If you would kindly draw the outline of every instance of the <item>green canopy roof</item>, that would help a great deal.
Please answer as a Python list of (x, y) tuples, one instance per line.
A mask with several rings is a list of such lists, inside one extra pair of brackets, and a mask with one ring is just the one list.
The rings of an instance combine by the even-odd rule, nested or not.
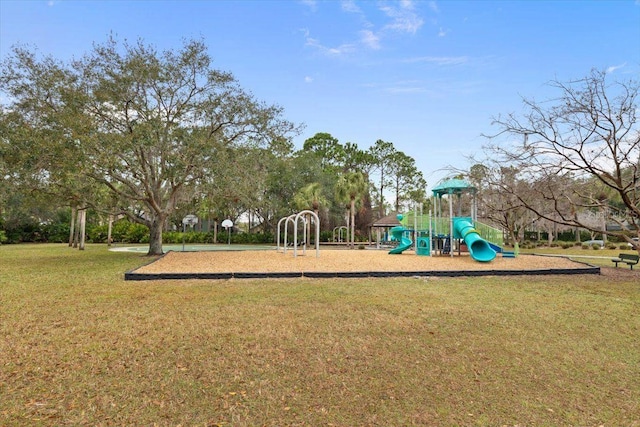
[(434, 196), (441, 196), (445, 194), (460, 194), (466, 192), (475, 193), (476, 188), (467, 181), (462, 179), (448, 179), (440, 182), (432, 191)]

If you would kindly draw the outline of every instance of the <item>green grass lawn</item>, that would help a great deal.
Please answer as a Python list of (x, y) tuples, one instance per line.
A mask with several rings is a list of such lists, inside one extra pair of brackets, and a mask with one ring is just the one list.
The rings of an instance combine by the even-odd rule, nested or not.
[[(520, 250), (520, 253), (526, 254), (555, 255), (563, 256), (581, 262), (589, 263), (589, 264), (602, 267), (613, 267), (614, 265), (610, 259), (617, 257), (619, 253), (634, 254), (638, 254), (636, 250), (605, 249), (583, 249), (579, 247), (574, 247), (566, 249), (556, 247), (556, 248), (541, 247), (540, 248)], [(621, 263), (618, 267), (629, 269), (628, 265)], [(640, 270), (640, 264), (633, 268)]]
[(137, 254), (108, 252), (104, 246), (89, 245), (83, 253), (61, 245), (0, 246), (0, 425), (96, 425), (223, 426), (488, 425), (568, 425), (597, 426), (640, 425), (640, 285), (636, 277), (612, 282), (601, 276), (506, 277), (418, 279), (332, 279), (124, 282), (122, 273), (149, 260)]

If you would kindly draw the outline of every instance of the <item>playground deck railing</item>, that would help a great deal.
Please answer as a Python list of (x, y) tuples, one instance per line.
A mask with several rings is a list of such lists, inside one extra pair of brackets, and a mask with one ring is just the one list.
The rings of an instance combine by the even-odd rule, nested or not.
[[(417, 225), (417, 230), (424, 233), (429, 231), (429, 225), (431, 220), (431, 229), (434, 234), (439, 235), (450, 235), (450, 222), (449, 218), (435, 218), (425, 215), (415, 214), (412, 210), (404, 215), (401, 223), (405, 228), (412, 229)], [(504, 248), (504, 240), (502, 230), (480, 222), (476, 221), (474, 225), (476, 230), (481, 237), (489, 242)]]
[(483, 239), (500, 247), (504, 247), (504, 241), (503, 234), (502, 230), (492, 227), (486, 224), (481, 223), (476, 221), (475, 228), (478, 233)]

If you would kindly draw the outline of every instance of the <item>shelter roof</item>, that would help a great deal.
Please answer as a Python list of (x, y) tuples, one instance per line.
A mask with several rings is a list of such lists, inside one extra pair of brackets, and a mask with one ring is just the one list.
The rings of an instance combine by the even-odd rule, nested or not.
[(398, 212), (391, 212), (391, 213), (375, 221), (370, 225), (373, 227), (393, 227), (401, 225), (400, 221), (397, 218), (397, 216)]
[(467, 192), (472, 193), (476, 193), (476, 188), (467, 181), (462, 179), (453, 178), (442, 181), (434, 188), (432, 190), (434, 196), (441, 196), (445, 194), (459, 194)]

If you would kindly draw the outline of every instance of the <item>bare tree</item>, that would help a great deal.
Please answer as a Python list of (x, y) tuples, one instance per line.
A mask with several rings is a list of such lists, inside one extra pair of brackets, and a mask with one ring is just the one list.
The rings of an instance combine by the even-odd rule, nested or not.
[[(493, 122), (500, 130), (489, 137), (492, 142), (486, 147), (491, 155), (493, 165), (510, 166), (518, 171), (518, 179), (534, 184), (531, 193), (520, 194), (515, 187), (503, 186), (501, 190), (513, 196), (517, 201), (540, 218), (559, 224), (600, 232), (626, 240), (640, 252), (640, 244), (632, 239), (632, 235), (640, 236), (640, 130), (637, 122), (639, 82), (636, 80), (609, 82), (607, 73), (594, 70), (585, 78), (565, 83), (554, 81), (549, 84), (560, 92), (559, 98), (541, 103), (528, 99), (523, 100), (527, 113), (521, 117), (514, 114), (495, 118)], [(605, 220), (618, 225), (615, 230), (595, 229), (592, 221), (584, 221), (584, 212), (594, 212), (606, 216)]]
[[(512, 243), (521, 242), (524, 230), (535, 222), (537, 216), (525, 208), (520, 198), (527, 198), (530, 193), (530, 185), (526, 182), (517, 179), (517, 171), (511, 167), (498, 167), (490, 168), (480, 164), (477, 164), (471, 167), (468, 177), (478, 190), (477, 194), (479, 209), (479, 217), (502, 228), (507, 234), (509, 239)], [(514, 192), (520, 197), (514, 197)], [(509, 191), (503, 190), (509, 187)]]

